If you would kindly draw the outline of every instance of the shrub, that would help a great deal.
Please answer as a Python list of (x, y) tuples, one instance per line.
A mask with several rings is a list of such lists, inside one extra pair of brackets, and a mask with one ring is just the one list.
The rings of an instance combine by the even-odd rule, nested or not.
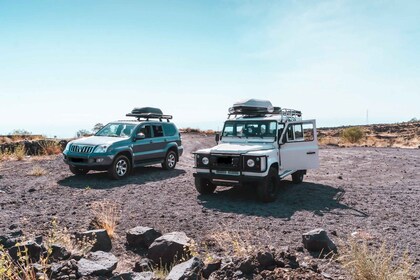
[(60, 227), (56, 220), (52, 220), (50, 229), (47, 237), (45, 243), (47, 250), (51, 250), (51, 247), (54, 243), (65, 247), (67, 251), (73, 254), (80, 255), (84, 256), (92, 249), (94, 241), (86, 238), (80, 240), (76, 239), (69, 233), (68, 229), (64, 227)]
[(94, 202), (92, 205), (92, 210), (94, 217), (92, 223), (93, 226), (98, 229), (105, 229), (111, 238), (115, 237), (115, 232), (117, 223), (119, 219), (119, 209), (118, 204), (108, 201), (102, 201), (100, 202)]
[(23, 144), (19, 144), (15, 149), (13, 154), (14, 154), (15, 157), (18, 161), (23, 160), (26, 155), (26, 150), (24, 145)]
[(34, 264), (28, 252), (27, 247), (17, 253), (18, 259), (17, 261), (13, 260), (9, 254), (7, 249), (0, 245), (0, 279), (3, 280), (12, 280), (16, 279), (17, 280), (22, 279), (27, 280), (44, 279), (48, 279), (47, 270), (49, 258), (49, 254), (47, 254), (42, 256), (39, 262), (41, 270), (36, 271)]
[(384, 244), (378, 249), (369, 248), (366, 241), (361, 242), (361, 241), (352, 240), (347, 247), (343, 247), (344, 254), (338, 259), (343, 263), (344, 267), (350, 274), (354, 280), (406, 280), (413, 279), (410, 273), (412, 268), (412, 264), (409, 260), (407, 253), (401, 258), (398, 259), (394, 258), (394, 250), (389, 250)]
[(364, 134), (363, 130), (359, 127), (351, 127), (343, 130), (342, 135), (342, 139), (351, 143), (356, 143), (360, 141), (363, 138)]
[(47, 173), (46, 170), (41, 167), (37, 165), (35, 165), (32, 170), (28, 173), (28, 175), (33, 176), (37, 176), (37, 177), (45, 175)]
[(45, 155), (53, 155), (60, 154), (61, 152), (61, 147), (57, 142), (53, 141), (46, 141), (42, 143), (41, 144), (42, 154)]

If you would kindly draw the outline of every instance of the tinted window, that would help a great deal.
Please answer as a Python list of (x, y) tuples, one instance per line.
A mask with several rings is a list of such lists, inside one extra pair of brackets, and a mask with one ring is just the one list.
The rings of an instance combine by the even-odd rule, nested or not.
[(145, 126), (140, 129), (140, 133), (143, 133), (145, 136), (145, 138), (151, 138), (151, 126), (149, 125), (147, 125)]
[(152, 126), (153, 128), (154, 137), (163, 137), (163, 130), (161, 125), (154, 125)]
[(176, 135), (177, 132), (175, 126), (172, 124), (163, 124), (163, 128), (165, 136), (172, 136)]

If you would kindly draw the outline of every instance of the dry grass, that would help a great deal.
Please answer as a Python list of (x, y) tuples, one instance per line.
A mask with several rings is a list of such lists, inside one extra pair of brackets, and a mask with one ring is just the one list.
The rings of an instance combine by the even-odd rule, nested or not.
[(35, 176), (37, 177), (45, 175), (47, 172), (47, 171), (38, 165), (35, 165), (32, 169), (32, 170), (27, 174), (31, 176)]
[(61, 152), (61, 147), (58, 142), (52, 141), (46, 141), (41, 144), (40, 144), (42, 148), (42, 154), (45, 155), (53, 155), (60, 154)]
[(92, 212), (94, 216), (93, 222), (93, 226), (98, 229), (105, 229), (110, 237), (113, 238), (116, 236), (116, 232), (115, 232), (118, 221), (120, 217), (120, 210), (118, 204), (110, 201), (102, 201), (93, 203), (92, 208)]
[[(254, 254), (263, 248), (269, 247), (272, 243), (272, 238), (269, 233), (263, 230), (256, 232), (246, 227), (226, 230), (232, 226), (221, 225), (219, 229), (213, 232), (207, 236), (206, 244), (202, 244), (200, 252), (202, 257), (211, 261), (215, 257), (208, 252), (208, 247), (212, 247), (214, 246), (226, 256), (245, 257)], [(260, 242), (264, 239), (264, 243)]]
[(50, 250), (51, 246), (54, 244), (60, 245), (65, 247), (67, 251), (73, 254), (80, 255), (84, 256), (92, 249), (94, 241), (86, 239), (78, 240), (72, 237), (67, 228), (63, 227), (60, 227), (57, 221), (53, 220), (51, 223), (51, 227), (45, 242), (46, 250)]
[(0, 280), (33, 280), (40, 279), (41, 275), (44, 279), (48, 279), (47, 272), (47, 265), (49, 256), (41, 257), (40, 263), (45, 269), (41, 270), (37, 277), (37, 272), (36, 272), (31, 259), (26, 248), (22, 251), (18, 252), (18, 260), (14, 261), (11, 257), (8, 252), (4, 247), (0, 245)]
[(26, 154), (26, 150), (24, 145), (23, 144), (19, 144), (15, 149), (13, 153), (13, 157), (14, 157), (19, 161), (23, 160), (25, 158)]
[(339, 259), (343, 264), (344, 268), (348, 271), (354, 280), (409, 280), (413, 279), (410, 273), (412, 268), (412, 264), (409, 259), (408, 255), (406, 254), (401, 258), (395, 258), (394, 255), (395, 251), (390, 249), (384, 244), (378, 249), (370, 248), (365, 241), (358, 241), (353, 239), (347, 246), (343, 246), (342, 250), (344, 253)]

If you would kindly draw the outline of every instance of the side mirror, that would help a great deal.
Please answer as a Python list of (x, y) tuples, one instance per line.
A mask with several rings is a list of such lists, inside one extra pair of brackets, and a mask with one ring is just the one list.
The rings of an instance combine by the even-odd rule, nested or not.
[(136, 135), (136, 140), (146, 139), (145, 138), (145, 134), (141, 132)]
[(215, 140), (217, 144), (219, 143), (220, 139), (220, 135), (221, 134), (217, 133), (215, 135)]

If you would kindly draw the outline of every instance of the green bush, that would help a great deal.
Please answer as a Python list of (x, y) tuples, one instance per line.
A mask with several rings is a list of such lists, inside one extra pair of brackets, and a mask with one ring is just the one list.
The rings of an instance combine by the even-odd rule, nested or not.
[(360, 141), (364, 136), (364, 133), (362, 129), (358, 127), (349, 127), (351, 128), (347, 128), (342, 131), (342, 136), (341, 134), (342, 139), (351, 143), (356, 143)]

